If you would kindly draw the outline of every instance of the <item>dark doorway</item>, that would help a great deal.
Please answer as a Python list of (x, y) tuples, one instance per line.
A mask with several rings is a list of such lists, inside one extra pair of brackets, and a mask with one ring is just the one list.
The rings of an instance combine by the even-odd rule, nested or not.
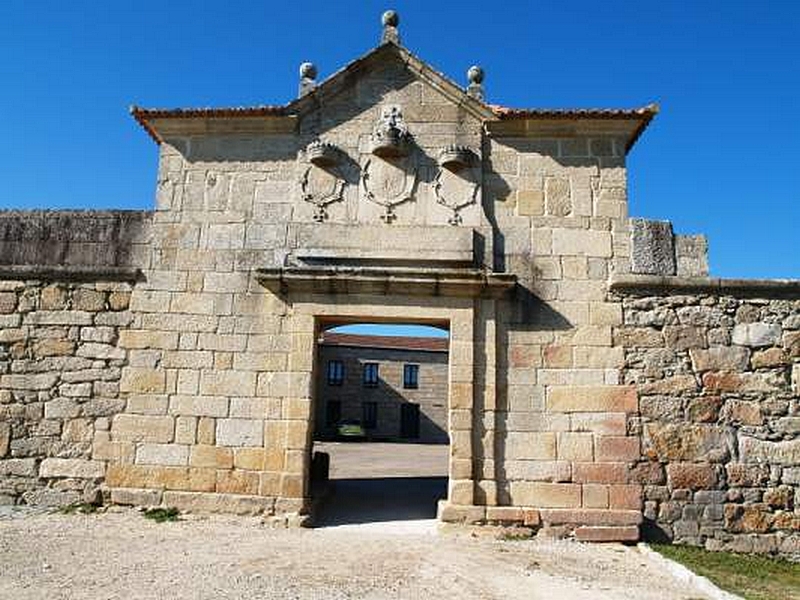
[(418, 439), (420, 431), (420, 414), (419, 405), (415, 404), (405, 404), (401, 406), (401, 437), (405, 439)]

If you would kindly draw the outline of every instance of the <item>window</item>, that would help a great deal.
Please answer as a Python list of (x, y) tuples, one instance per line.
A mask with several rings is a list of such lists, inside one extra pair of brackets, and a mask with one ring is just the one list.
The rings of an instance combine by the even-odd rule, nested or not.
[(341, 401), (328, 401), (326, 405), (326, 411), (325, 418), (326, 426), (331, 427), (336, 425), (341, 419)]
[(362, 423), (365, 428), (369, 429), (373, 429), (377, 427), (377, 402), (364, 402), (362, 406)]
[(364, 386), (378, 386), (378, 363), (365, 363), (363, 369), (363, 382)]
[(418, 389), (419, 365), (413, 364), (404, 364), (404, 374), (403, 387), (407, 389)]
[(332, 360), (328, 362), (327, 369), (327, 377), (328, 385), (336, 386), (340, 386), (343, 384), (345, 371), (343, 362), (339, 360)]

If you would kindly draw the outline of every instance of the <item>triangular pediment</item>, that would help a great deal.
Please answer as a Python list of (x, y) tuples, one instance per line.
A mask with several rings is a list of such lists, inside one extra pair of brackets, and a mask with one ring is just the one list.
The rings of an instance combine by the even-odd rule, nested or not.
[(359, 81), (390, 66), (401, 66), (412, 76), (475, 118), (481, 120), (495, 120), (496, 116), (490, 106), (468, 94), (463, 88), (403, 47), (392, 42), (386, 42), (353, 61), (323, 81), (307, 94), (288, 104), (286, 108), (287, 112), (301, 116), (326, 103), (346, 89), (354, 85)]

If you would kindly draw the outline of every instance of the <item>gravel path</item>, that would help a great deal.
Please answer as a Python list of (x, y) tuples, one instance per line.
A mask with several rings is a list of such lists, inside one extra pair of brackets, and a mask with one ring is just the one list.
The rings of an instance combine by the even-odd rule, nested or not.
[(17, 600), (106, 599), (210, 599), (257, 598), (305, 600), (374, 599), (484, 600), (518, 598), (588, 600), (681, 600), (705, 598), (703, 594), (675, 580), (634, 548), (536, 540), (500, 542), (483, 529), (480, 535), (464, 530), (438, 535), (433, 527), (402, 528), (358, 526), (310, 530), (278, 530), (265, 527), (259, 519), (221, 516), (184, 516), (180, 522), (157, 524), (145, 519), (135, 510), (112, 509), (107, 513), (80, 515), (9, 511), (0, 513), (0, 598)]

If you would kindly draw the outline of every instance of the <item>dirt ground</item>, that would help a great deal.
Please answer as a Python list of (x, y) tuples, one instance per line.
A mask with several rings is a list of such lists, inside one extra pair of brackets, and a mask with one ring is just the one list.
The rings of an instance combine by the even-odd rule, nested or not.
[(498, 530), (455, 528), (440, 532), (435, 518), (436, 500), (446, 497), (447, 446), (376, 444), (328, 444), (320, 447), (331, 454), (332, 493), (324, 503), (315, 529), (273, 529), (254, 517), (183, 515), (180, 521), (158, 524), (144, 518), (136, 509), (115, 508), (89, 516), (0, 507), (0, 600), (114, 600), (186, 600), (254, 598), (276, 600), (412, 599), (437, 600), (547, 599), (594, 600), (686, 600), (706, 597), (676, 580), (660, 566), (634, 548), (617, 545), (585, 545), (573, 542), (498, 538)]
[(156, 524), (132, 509), (113, 509), (107, 513), (90, 515), (35, 514), (6, 510), (0, 513), (0, 598), (12, 600), (145, 599), (214, 599), (265, 598), (281, 600), (406, 599), (488, 600), (501, 598), (599, 600), (615, 599), (662, 600), (705, 598), (702, 594), (679, 583), (632, 547), (549, 541), (500, 541), (486, 532), (474, 538), (467, 530), (442, 534), (397, 530), (352, 526), (305, 530), (270, 529), (257, 518), (214, 516), (185, 516), (178, 522)]

